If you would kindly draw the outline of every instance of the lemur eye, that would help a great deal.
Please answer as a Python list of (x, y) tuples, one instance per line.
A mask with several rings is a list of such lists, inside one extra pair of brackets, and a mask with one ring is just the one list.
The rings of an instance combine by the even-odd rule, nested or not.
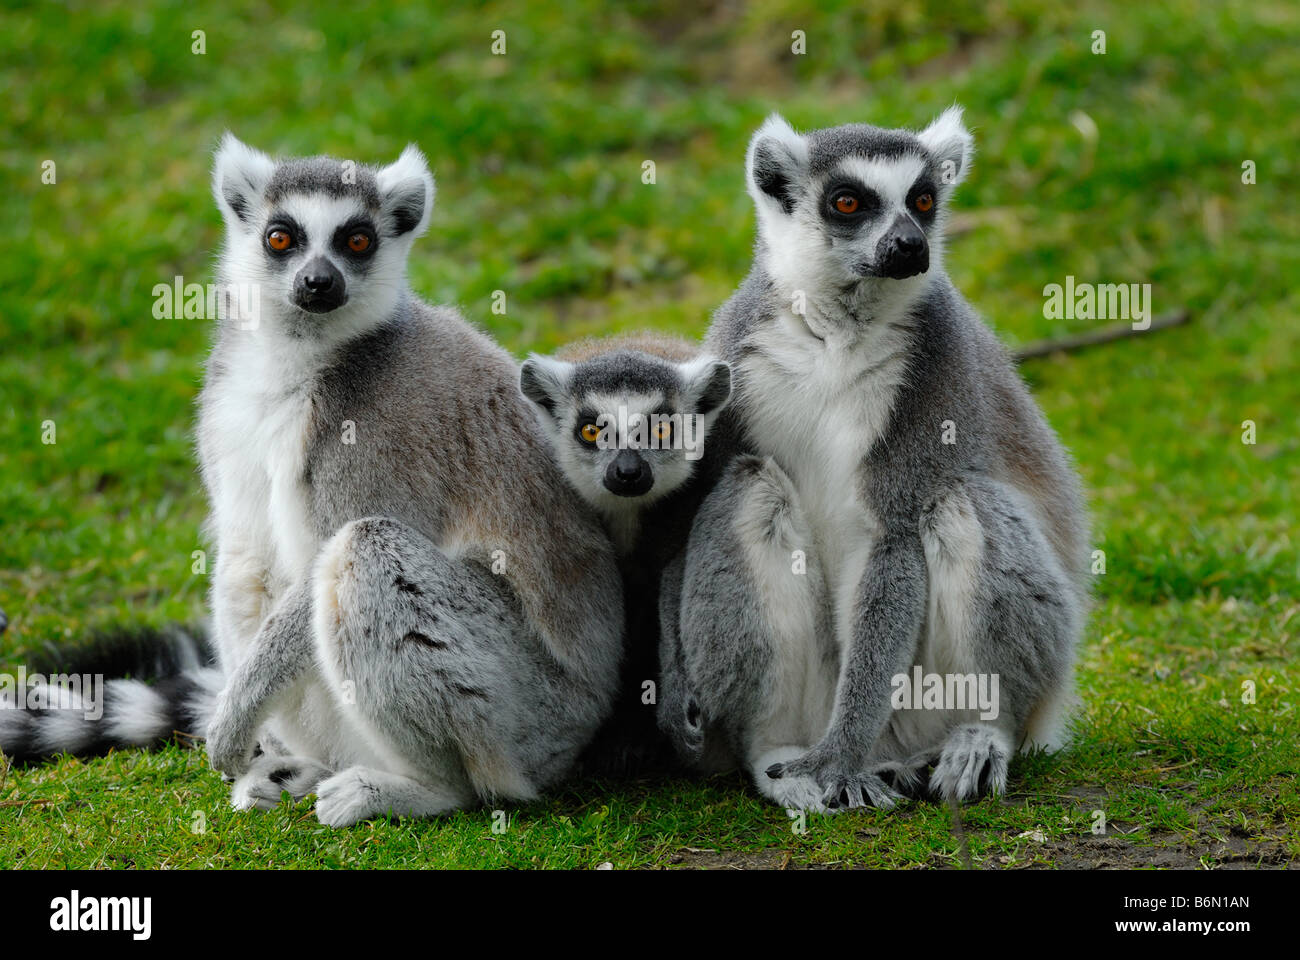
[(837, 211), (843, 214), (851, 214), (859, 210), (860, 202), (856, 196), (846, 193), (840, 195), (835, 199), (834, 204)]
[(928, 193), (924, 193), (915, 198), (914, 203), (918, 211), (923, 212), (928, 212), (933, 207), (933, 199), (932, 195)]
[(371, 240), (369, 236), (363, 233), (357, 233), (350, 236), (347, 241), (349, 249), (355, 252), (360, 253), (365, 251), (371, 246)]
[(591, 444), (595, 444), (601, 433), (601, 429), (592, 421), (582, 425), (579, 431), (581, 439), (586, 443)]
[(293, 239), (290, 233), (281, 229), (277, 229), (269, 232), (267, 236), (267, 244), (274, 252), (283, 252), (289, 249), (293, 243)]
[(672, 424), (670, 420), (666, 419), (661, 419), (652, 428), (653, 434), (655, 439), (662, 442), (670, 440), (672, 433)]

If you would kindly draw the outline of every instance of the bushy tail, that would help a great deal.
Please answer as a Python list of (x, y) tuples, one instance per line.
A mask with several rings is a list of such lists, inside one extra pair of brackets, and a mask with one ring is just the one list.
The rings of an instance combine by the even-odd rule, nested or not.
[(168, 627), (161, 630), (143, 629), (96, 637), (82, 646), (54, 651), (47, 659), (58, 668), (37, 671), (29, 665), (0, 674), (0, 752), (12, 760), (28, 761), (65, 753), (92, 757), (115, 747), (154, 746), (174, 739), (183, 745), (203, 736), (225, 679), (200, 631)]

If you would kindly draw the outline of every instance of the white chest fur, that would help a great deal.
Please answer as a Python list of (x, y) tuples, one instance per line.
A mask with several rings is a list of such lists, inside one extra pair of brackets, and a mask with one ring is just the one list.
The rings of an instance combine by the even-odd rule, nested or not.
[(230, 358), (228, 375), (206, 400), (203, 422), (219, 556), (236, 556), (263, 569), (266, 589), (272, 601), (305, 574), (319, 547), (310, 518), (303, 477), (312, 410), (307, 378), (301, 368), (289, 368), (270, 350), (257, 349), (251, 344)]
[(889, 423), (896, 395), (906, 371), (907, 333), (880, 320), (842, 331), (829, 329), (824, 339), (814, 335), (800, 318), (787, 313), (775, 319), (753, 337), (756, 348), (741, 365), (747, 434), (765, 456), (772, 456), (793, 481), (817, 542), (808, 546), (808, 559), (818, 558), (833, 594), (837, 636), (846, 638), (854, 595), (879, 526), (871, 504), (863, 501), (864, 458)]

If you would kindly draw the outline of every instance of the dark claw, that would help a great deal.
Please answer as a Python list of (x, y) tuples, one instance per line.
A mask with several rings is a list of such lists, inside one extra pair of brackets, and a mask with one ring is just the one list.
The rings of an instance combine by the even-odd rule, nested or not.
[(766, 774), (772, 779), (780, 779), (783, 773), (784, 767), (783, 763), (778, 762), (773, 764), (766, 769)]

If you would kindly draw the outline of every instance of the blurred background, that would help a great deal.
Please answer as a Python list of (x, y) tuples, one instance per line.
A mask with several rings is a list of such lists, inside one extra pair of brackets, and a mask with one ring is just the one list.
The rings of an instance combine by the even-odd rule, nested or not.
[[(1276, 695), (1294, 692), (1300, 396), (1300, 212), (1300, 6), (1292, 2), (1143, 3), (1046, 0), (606, 3), (595, 0), (426, 6), (355, 2), (93, 2), (6, 6), (0, 17), (0, 208), (9, 231), (0, 268), (0, 599), (9, 616), (0, 662), (106, 624), (199, 619), (208, 578), (191, 574), (204, 508), (191, 451), (193, 408), (211, 330), (204, 321), (153, 319), (154, 284), (209, 281), (222, 226), (208, 190), (210, 153), (225, 128), (272, 154), (327, 154), (386, 163), (410, 140), (426, 151), (439, 183), (431, 230), (412, 252), (412, 285), (429, 300), (453, 303), (518, 355), (579, 336), (645, 326), (697, 335), (749, 268), (754, 221), (743, 183), (743, 157), (750, 132), (773, 109), (802, 129), (853, 121), (920, 127), (953, 101), (963, 104), (978, 145), (973, 173), (958, 192), (946, 267), (1009, 346), (1099, 324), (1043, 318), (1047, 283), (1151, 283), (1155, 314), (1186, 307), (1189, 326), (1025, 364), (1022, 370), (1077, 460), (1093, 500), (1096, 545), (1108, 558), (1082, 663), (1085, 697), (1096, 710), (1120, 691), (1180, 678), (1179, 697), (1234, 698), (1241, 670), (1271, 672)], [(496, 289), (507, 292), (506, 315), (490, 312)], [(56, 422), (57, 444), (41, 443), (44, 421)], [(1257, 444), (1242, 444), (1244, 420), (1256, 423)], [(505, 55), (492, 54), (493, 31), (504, 31)], [(644, 161), (655, 162), (655, 184), (641, 182)], [(42, 183), (43, 163), (53, 160), (57, 182)]]
[[(749, 267), (754, 219), (743, 186), (743, 156), (750, 132), (773, 109), (802, 129), (851, 121), (918, 127), (956, 100), (977, 136), (977, 164), (958, 196), (947, 268), (1008, 344), (1097, 324), (1043, 319), (1043, 286), (1054, 281), (1151, 282), (1156, 313), (1186, 306), (1192, 326), (1025, 367), (1094, 492), (1098, 542), (1113, 558), (1102, 588), (1145, 601), (1248, 587), (1263, 595), (1295, 579), (1295, 504), (1300, 226), (1295, 187), (1300, 170), (1300, 8), (1290, 3), (1130, 4), (1006, 2), (621, 4), (591, 1), (433, 9), (347, 4), (46, 3), (0, 14), (3, 208), (11, 233), (0, 263), (0, 520), (0, 603), (11, 618), (8, 646), (122, 619), (192, 619), (200, 614), (205, 580), (189, 574), (203, 510), (191, 454), (192, 407), (210, 334), (206, 321), (153, 319), (153, 285), (208, 281), (222, 226), (208, 190), (210, 152), (224, 128), (273, 154), (328, 153), (373, 162), (390, 161), (409, 140), (426, 150), (439, 183), (432, 230), (413, 250), (412, 283), (428, 299), (454, 303), (513, 351), (546, 350), (575, 336), (647, 325), (697, 335)], [(1240, 444), (1244, 419), (1258, 423), (1258, 446)], [(490, 312), (494, 289), (507, 292), (505, 316)], [(56, 421), (57, 444), (41, 444), (43, 421)], [(1255, 161), (1256, 184), (1242, 184), (1242, 161)], [(505, 31), (505, 56), (491, 53), (495, 30)], [(55, 160), (56, 183), (41, 183), (44, 161)], [(656, 183), (642, 183), (643, 161), (655, 161)], [(1094, 30), (1105, 31), (1105, 55), (1093, 54)]]

